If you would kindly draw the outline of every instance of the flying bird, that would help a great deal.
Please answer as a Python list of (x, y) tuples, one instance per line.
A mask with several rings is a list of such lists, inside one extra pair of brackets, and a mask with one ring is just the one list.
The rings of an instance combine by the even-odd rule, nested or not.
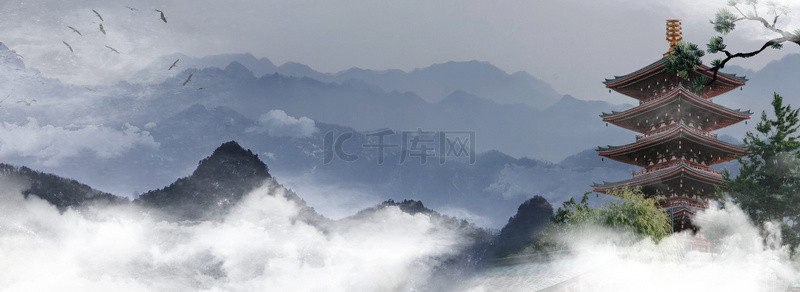
[(199, 90), (203, 90), (206, 88), (201, 87), (199, 88), (197, 89)]
[(118, 54), (120, 54), (120, 52), (113, 48), (107, 45), (105, 45), (105, 47)]
[(103, 18), (96, 10), (92, 9), (92, 10), (102, 22), (103, 20), (104, 22)]
[(193, 75), (193, 73), (189, 75), (187, 79), (183, 82), (183, 86), (185, 86), (191, 79)]
[(175, 67), (176, 67), (176, 65), (179, 61), (181, 59), (178, 59), (167, 69), (170, 70)]
[(167, 23), (167, 20), (164, 13), (163, 12), (163, 11), (156, 9), (153, 10), (160, 13), (160, 19), (165, 23)]
[(81, 32), (76, 29), (75, 28), (71, 26), (66, 26), (69, 28), (73, 31), (81, 36), (82, 36)]
[(0, 104), (1, 104), (10, 97), (11, 94), (8, 94), (10, 95), (6, 95), (8, 96), (6, 97), (2, 100), (0, 100)]
[(15, 103), (23, 103), (27, 106), (29, 106), (33, 103), (37, 101), (34, 99), (33, 99), (30, 101), (20, 100)]
[(87, 90), (92, 92), (96, 92), (97, 91), (93, 89), (88, 87), (85, 87), (86, 90), (87, 88)]
[(128, 6), (124, 6), (127, 8), (131, 10), (132, 11), (138, 11), (138, 9)]
[(73, 48), (67, 43), (68, 42), (62, 41), (69, 49), (73, 54), (74, 52)]
[(101, 24), (103, 23), (99, 24), (99, 28), (101, 32), (105, 35), (106, 35), (106, 30), (105, 32), (103, 25)]

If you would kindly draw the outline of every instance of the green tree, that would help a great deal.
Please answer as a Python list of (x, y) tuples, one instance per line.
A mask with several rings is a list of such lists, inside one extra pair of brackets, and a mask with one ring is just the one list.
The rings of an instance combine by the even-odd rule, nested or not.
[[(704, 75), (694, 74), (692, 84), (698, 90), (714, 82), (720, 69), (724, 68), (729, 61), (736, 58), (747, 58), (757, 55), (768, 48), (781, 49), (785, 43), (793, 43), (800, 46), (800, 29), (789, 31), (778, 26), (778, 19), (789, 14), (789, 9), (773, 1), (768, 1), (762, 5), (758, 0), (729, 0), (727, 4), (736, 12), (726, 8), (720, 9), (716, 14), (714, 19), (710, 21), (714, 28), (720, 35), (712, 37), (706, 45), (706, 51), (710, 54), (722, 54), (724, 57), (713, 60), (707, 71), (713, 73), (712, 78), (708, 78)], [(761, 25), (771, 32), (772, 36), (758, 49), (746, 52), (732, 52), (728, 49), (723, 37), (735, 30), (737, 25), (743, 22), (752, 22)], [(667, 59), (665, 69), (671, 72), (676, 72), (683, 78), (689, 78), (689, 73), (699, 69), (702, 64), (701, 58), (706, 54), (694, 43), (682, 42), (673, 49)], [(760, 14), (760, 9), (762, 13), (766, 10), (766, 14)]]
[(671, 234), (672, 230), (670, 220), (659, 207), (656, 200), (651, 198), (646, 198), (639, 188), (632, 189), (628, 188), (620, 188), (611, 191), (607, 194), (623, 199), (618, 201), (608, 201), (598, 208), (590, 208), (588, 204), (588, 193), (584, 195), (580, 202), (576, 203), (574, 199), (564, 202), (562, 207), (557, 210), (552, 222), (563, 229), (571, 228), (576, 226), (593, 225), (603, 226), (624, 232), (628, 232), (639, 238), (649, 237), (657, 242)]
[(759, 122), (756, 126), (756, 133), (748, 131), (743, 141), (751, 154), (737, 159), (741, 164), (740, 173), (732, 179), (727, 169), (723, 174), (727, 187), (727, 193), (750, 217), (755, 223), (762, 224), (768, 221), (782, 222), (784, 243), (790, 244), (793, 250), (799, 242), (800, 228), (798, 228), (800, 217), (800, 143), (797, 131), (800, 124), (798, 117), (799, 109), (792, 109), (790, 105), (783, 105), (783, 98), (776, 93), (772, 102), (774, 113), (774, 119), (770, 119), (764, 111)]

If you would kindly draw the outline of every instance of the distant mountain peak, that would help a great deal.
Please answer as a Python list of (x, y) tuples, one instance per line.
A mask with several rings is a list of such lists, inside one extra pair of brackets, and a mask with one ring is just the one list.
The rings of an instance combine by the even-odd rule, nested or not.
[(233, 205), (240, 201), (245, 194), (272, 178), (266, 165), (254, 154), (250, 150), (246, 150), (233, 140), (222, 144), (214, 151), (212, 155), (200, 161), (198, 166), (191, 176), (179, 179), (168, 187), (143, 194), (137, 199), (138, 202), (148, 206), (158, 207), (168, 211), (168, 213), (178, 219), (187, 219), (192, 220), (208, 218), (225, 213), (228, 207)]
[(223, 178), (227, 177), (241, 179), (253, 178), (266, 179), (272, 177), (268, 172), (268, 167), (249, 149), (246, 150), (234, 141), (229, 141), (216, 148), (212, 155), (200, 161), (197, 169), (193, 172), (192, 176), (209, 176), (217, 178)]
[(223, 70), (229, 74), (234, 75), (241, 78), (255, 78), (255, 74), (246, 67), (240, 63), (236, 61), (229, 63)]

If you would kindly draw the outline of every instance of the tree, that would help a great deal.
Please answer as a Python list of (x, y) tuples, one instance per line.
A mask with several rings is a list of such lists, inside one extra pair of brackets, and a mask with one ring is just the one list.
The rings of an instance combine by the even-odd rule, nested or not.
[(776, 93), (772, 102), (774, 113), (774, 119), (768, 119), (766, 112), (762, 112), (761, 119), (756, 128), (757, 133), (748, 131), (743, 141), (751, 154), (737, 159), (741, 165), (740, 172), (735, 178), (731, 178), (727, 170), (722, 173), (727, 186), (727, 195), (744, 210), (755, 223), (762, 224), (771, 221), (781, 222), (782, 226), (784, 243), (789, 243), (793, 250), (800, 241), (800, 197), (800, 138), (797, 133), (800, 122), (798, 115), (800, 109), (792, 109), (790, 105), (783, 105), (783, 98)]
[(588, 204), (588, 193), (585, 194), (578, 204), (573, 198), (563, 203), (562, 207), (557, 210), (552, 221), (562, 230), (589, 225), (597, 225), (632, 234), (637, 240), (648, 236), (657, 242), (671, 234), (672, 230), (670, 220), (659, 207), (656, 200), (652, 198), (646, 198), (639, 188), (620, 188), (611, 191), (607, 194), (623, 199), (618, 201), (608, 201), (602, 206), (598, 208), (591, 208)]
[[(781, 49), (785, 43), (793, 43), (800, 46), (800, 28), (791, 32), (777, 26), (779, 18), (788, 14), (788, 8), (773, 1), (768, 1), (763, 5), (759, 5), (759, 0), (729, 0), (727, 4), (737, 12), (733, 12), (727, 8), (720, 9), (716, 14), (714, 19), (710, 21), (716, 31), (722, 35), (712, 37), (706, 46), (706, 52), (713, 54), (724, 54), (724, 58), (716, 59), (711, 62), (711, 67), (705, 70), (713, 73), (712, 78), (708, 78), (704, 75), (696, 75), (692, 82), (693, 87), (698, 90), (716, 81), (718, 72), (731, 60), (737, 58), (747, 58), (757, 55), (768, 48)], [(768, 40), (759, 48), (753, 51), (733, 53), (727, 49), (723, 36), (735, 30), (737, 24), (745, 21), (756, 22), (763, 26), (773, 34), (772, 38)], [(666, 60), (665, 69), (669, 72), (677, 72), (682, 78), (688, 78), (691, 71), (699, 70), (703, 62), (699, 59), (706, 54), (695, 43), (681, 42), (672, 50)], [(759, 7), (766, 8), (767, 15), (759, 15)]]

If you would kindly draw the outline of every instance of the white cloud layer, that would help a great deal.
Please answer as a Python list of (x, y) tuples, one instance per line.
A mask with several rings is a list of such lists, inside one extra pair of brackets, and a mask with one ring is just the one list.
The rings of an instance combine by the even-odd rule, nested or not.
[[(699, 214), (696, 223), (700, 229), (698, 235), (692, 235), (690, 230), (675, 234), (657, 243), (649, 239), (631, 243), (624, 234), (601, 228), (588, 228), (567, 236), (568, 248), (576, 255), (547, 263), (535, 263), (491, 268), (467, 281), (465, 291), (514, 291), (543, 289), (559, 283), (578, 291), (788, 291), (788, 286), (798, 283), (800, 272), (798, 260), (789, 258), (787, 247), (768, 244), (780, 238), (779, 229), (775, 238), (764, 239), (759, 232), (760, 228), (752, 225), (746, 214), (734, 204), (728, 203), (725, 209), (714, 208)], [(690, 243), (698, 240), (712, 243), (713, 253), (691, 251)]]
[(457, 251), (463, 238), (458, 232), (441, 228), (426, 214), (409, 215), (394, 207), (384, 209), (364, 218), (332, 223), (325, 232), (296, 218), (299, 208), (295, 203), (284, 198), (281, 190), (270, 194), (268, 185), (254, 190), (223, 221), (186, 224), (159, 221), (142, 210), (123, 208), (99, 208), (83, 212), (69, 210), (62, 214), (53, 206), (35, 197), (24, 199), (20, 193), (21, 187), (7, 178), (0, 178), (0, 242), (0, 287), (13, 291), (335, 291), (393, 291), (410, 290), (425, 282), (439, 258)]
[(160, 146), (149, 133), (126, 123), (121, 130), (95, 125), (79, 126), (69, 126), (65, 127), (49, 125), (40, 125), (36, 119), (29, 117), (26, 125), (20, 125), (9, 123), (0, 123), (0, 159), (7, 159), (11, 157), (20, 157), (35, 158), (36, 162), (46, 166), (53, 166), (57, 165), (66, 158), (75, 157), (87, 152), (101, 158), (109, 158), (118, 156), (137, 146), (152, 147)]
[(248, 128), (247, 131), (262, 133), (266, 133), (271, 136), (280, 137), (285, 137), (302, 138), (309, 137), (318, 131), (313, 120), (307, 117), (296, 118), (288, 115), (282, 110), (270, 110), (269, 112), (262, 114), (258, 120), (258, 126)]

